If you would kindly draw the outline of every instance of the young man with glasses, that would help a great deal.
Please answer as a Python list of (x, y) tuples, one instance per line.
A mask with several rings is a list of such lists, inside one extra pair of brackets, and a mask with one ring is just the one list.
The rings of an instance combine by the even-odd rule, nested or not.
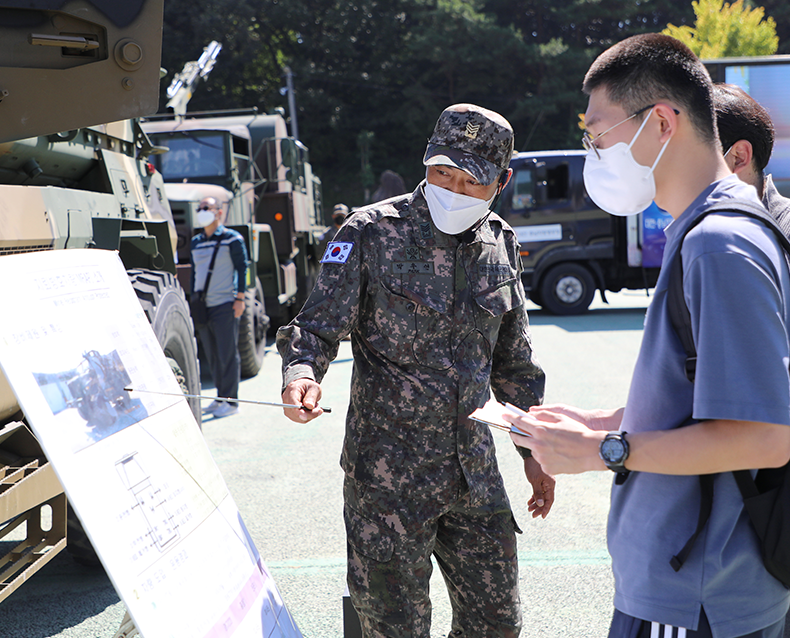
[[(782, 248), (766, 225), (736, 213), (718, 212), (707, 215), (681, 240), (685, 231), (713, 205), (737, 199), (760, 205), (756, 192), (729, 171), (718, 139), (711, 81), (703, 65), (686, 46), (668, 36), (649, 34), (630, 38), (605, 51), (592, 65), (582, 86), (588, 95), (585, 182), (591, 196), (613, 214), (636, 214), (653, 200), (675, 219), (666, 230), (665, 265), (682, 254), (684, 296), (688, 306), (697, 354), (696, 377), (692, 383), (685, 374), (686, 353), (669, 319), (667, 292), (672, 269), (662, 269), (645, 323), (643, 339), (625, 408), (586, 410), (565, 406), (533, 407), (527, 417), (512, 420), (533, 437), (512, 436), (517, 444), (527, 446), (549, 474), (599, 470), (616, 472), (607, 533), (615, 580), (615, 609), (609, 638), (782, 638), (790, 592), (764, 568), (758, 542), (731, 471), (783, 466), (790, 458), (790, 337), (790, 277)], [(683, 566), (676, 570), (671, 563), (695, 531), (700, 513), (702, 474), (715, 474), (712, 511)]]

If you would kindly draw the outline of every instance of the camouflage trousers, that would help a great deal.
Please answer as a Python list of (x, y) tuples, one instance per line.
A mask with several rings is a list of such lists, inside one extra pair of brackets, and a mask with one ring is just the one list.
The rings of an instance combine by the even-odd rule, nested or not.
[(346, 476), (344, 489), (348, 560), (348, 584), (351, 600), (358, 614), (365, 638), (426, 638), (430, 637), (431, 605), (429, 590), (433, 554), (444, 578), (453, 610), (452, 635), (469, 638), (515, 638), (520, 634), (521, 618), (516, 550), (516, 526), (506, 496), (494, 506), (471, 507), (468, 492), (444, 495), (401, 493), (369, 488)]

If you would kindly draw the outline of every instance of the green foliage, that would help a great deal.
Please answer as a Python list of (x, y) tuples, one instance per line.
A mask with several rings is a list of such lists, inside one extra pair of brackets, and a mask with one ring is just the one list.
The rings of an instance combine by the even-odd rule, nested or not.
[[(365, 191), (374, 191), (378, 177), (386, 168), (400, 173), (410, 190), (425, 176), (421, 156), (440, 111), (454, 102), (472, 102), (500, 112), (514, 125), (517, 150), (577, 148), (580, 142), (579, 115), (586, 109), (586, 98), (580, 91), (584, 74), (595, 56), (616, 42), (635, 33), (662, 31), (669, 22), (681, 28), (694, 22), (692, 2), (672, 0), (390, 0), (166, 0), (163, 63), (169, 72), (163, 88), (186, 61), (195, 60), (209, 41), (216, 38), (224, 47), (207, 82), (198, 87), (189, 110), (257, 107), (263, 111), (289, 106), (284, 93), (283, 66), (292, 68), (300, 138), (308, 146), (315, 173), (322, 179), (326, 210), (340, 201), (354, 207), (365, 203)], [(790, 46), (790, 4), (785, 0), (764, 0), (768, 15), (774, 16), (781, 46)], [(753, 34), (770, 22), (753, 12), (745, 17)], [(729, 40), (745, 40), (748, 34), (738, 30)], [(366, 142), (361, 149), (358, 140), (364, 130)]]
[(694, 27), (686, 25), (676, 26), (670, 23), (663, 32), (684, 42), (699, 58), (708, 59), (727, 57), (769, 55), (776, 53), (779, 41), (774, 19), (770, 17), (764, 20), (764, 9), (760, 7), (752, 9), (744, 5), (743, 0), (738, 0), (731, 5), (721, 0), (698, 0), (691, 3), (697, 19)]

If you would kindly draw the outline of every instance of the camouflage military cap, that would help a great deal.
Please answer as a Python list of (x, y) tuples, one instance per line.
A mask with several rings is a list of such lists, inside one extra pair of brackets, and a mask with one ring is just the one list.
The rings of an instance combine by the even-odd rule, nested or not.
[(456, 104), (445, 109), (440, 116), (428, 144), (423, 161), (425, 165), (447, 165), (464, 170), (470, 174), (482, 184), (488, 185), (495, 181), (503, 171), (508, 169), (514, 146), (514, 136), (512, 128), (508, 121), (496, 112), (471, 104)]

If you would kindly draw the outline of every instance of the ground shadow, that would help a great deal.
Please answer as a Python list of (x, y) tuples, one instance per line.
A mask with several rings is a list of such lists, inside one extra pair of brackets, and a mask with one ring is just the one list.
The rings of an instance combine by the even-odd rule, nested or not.
[[(67, 551), (63, 551), (33, 576), (0, 605), (0, 624), (2, 635), (29, 638), (49, 638), (104, 612), (107, 608), (119, 602), (119, 598), (102, 567), (87, 567), (76, 563)], [(0, 551), (8, 551), (1, 546)]]
[(592, 309), (585, 313), (578, 315), (562, 316), (554, 315), (543, 309), (537, 309), (529, 310), (529, 318), (530, 324), (535, 326), (554, 325), (568, 332), (603, 331), (643, 330), (645, 317), (647, 309), (641, 306), (631, 308), (617, 307)]

